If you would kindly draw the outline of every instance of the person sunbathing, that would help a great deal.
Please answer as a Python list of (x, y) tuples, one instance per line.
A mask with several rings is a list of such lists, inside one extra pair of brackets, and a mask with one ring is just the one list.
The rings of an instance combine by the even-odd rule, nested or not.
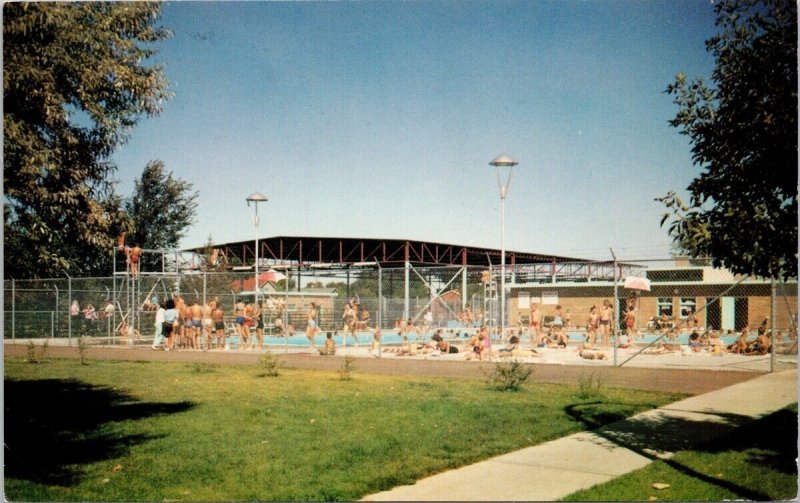
[(502, 353), (499, 355), (503, 357), (503, 353), (507, 353), (509, 354), (520, 347), (519, 343), (519, 339), (516, 335), (512, 335), (510, 338), (508, 343), (502, 348), (498, 349), (498, 353)]
[(510, 354), (510, 356), (515, 357), (539, 357), (542, 355), (533, 349), (527, 349), (519, 348), (514, 350)]
[(580, 357), (589, 360), (606, 360), (607, 356), (605, 352), (593, 349), (589, 349), (584, 347), (578, 350), (578, 354)]
[(520, 346), (520, 342), (518, 336), (512, 336), (506, 346), (497, 351), (497, 357), (537, 357), (541, 355), (533, 349), (522, 349)]
[(568, 338), (566, 334), (561, 327), (557, 327), (554, 331), (553, 335), (553, 339), (556, 343), (556, 347), (566, 348), (568, 343)]
[(482, 326), (478, 333), (471, 338), (467, 346), (469, 350), (465, 357), (466, 360), (478, 359), (482, 361), (484, 358), (488, 358), (492, 356), (491, 341), (489, 335), (488, 328)]
[(557, 349), (560, 348), (566, 349), (568, 340), (566, 336), (563, 331), (557, 328), (553, 328), (548, 334), (542, 338), (542, 343), (539, 344), (539, 347), (545, 347)]
[(442, 354), (454, 354), (459, 352), (459, 350), (456, 346), (452, 345), (447, 341), (443, 339), (440, 339), (437, 344), (438, 348)]
[(688, 345), (692, 352), (701, 352), (703, 348), (702, 349), (702, 344), (700, 335), (697, 331), (693, 331), (690, 336)]
[(712, 354), (721, 354), (723, 349), (721, 341), (717, 332), (713, 331), (708, 334), (708, 340), (709, 348)]
[(658, 343), (655, 347), (651, 347), (643, 350), (640, 354), (654, 355), (670, 353), (673, 353), (677, 351), (674, 346), (662, 343)]
[(744, 354), (753, 356), (754, 355), (766, 355), (769, 351), (771, 344), (770, 338), (767, 332), (759, 334), (756, 340), (747, 345), (744, 351)]
[(414, 356), (418, 354), (426, 354), (431, 353), (437, 349), (433, 346), (426, 343), (407, 343), (400, 346), (386, 348), (382, 351), (395, 354), (398, 356)]
[(402, 344), (404, 345), (393, 347), (384, 347), (382, 352), (395, 354), (399, 356), (402, 355), (416, 355), (416, 344)]
[(746, 329), (741, 332), (741, 333), (735, 342), (731, 344), (727, 347), (728, 352), (733, 353), (740, 354), (744, 354), (746, 351), (748, 346), (746, 338), (748, 330)]
[(475, 347), (479, 345), (479, 338), (477, 334), (473, 334), (466, 343), (459, 351), (467, 353), (473, 352)]

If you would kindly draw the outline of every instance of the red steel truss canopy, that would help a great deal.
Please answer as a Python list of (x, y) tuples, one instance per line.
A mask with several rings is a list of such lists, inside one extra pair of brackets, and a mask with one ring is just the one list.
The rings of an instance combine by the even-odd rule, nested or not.
[[(500, 250), (495, 249), (413, 240), (324, 237), (299, 237), (280, 236), (259, 239), (260, 260), (282, 264), (290, 264), (302, 267), (314, 264), (332, 264), (345, 266), (377, 261), (381, 267), (401, 267), (407, 262), (414, 266), (472, 266), (487, 267), (500, 264)], [(506, 262), (511, 265), (542, 264), (570, 262), (587, 262), (583, 259), (506, 250)], [(225, 253), (230, 264), (235, 256), (241, 265), (254, 264), (255, 257), (253, 240), (214, 245)], [(186, 251), (202, 254), (206, 254), (206, 247), (198, 247)]]

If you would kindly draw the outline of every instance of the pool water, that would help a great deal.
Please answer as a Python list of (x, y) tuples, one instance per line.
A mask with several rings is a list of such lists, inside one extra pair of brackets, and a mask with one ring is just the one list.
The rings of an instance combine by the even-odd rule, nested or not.
[[(264, 336), (264, 345), (286, 345), (294, 347), (298, 347), (309, 346), (309, 340), (304, 333), (297, 333), (287, 338), (278, 336)], [(382, 334), (382, 344), (398, 344), (404, 342), (401, 336), (395, 331), (384, 331)], [(371, 344), (373, 339), (373, 332), (360, 331), (355, 334), (360, 345)], [(419, 335), (414, 332), (408, 335), (408, 342), (429, 341), (434, 332), (430, 332)], [(326, 338), (326, 332), (321, 332), (314, 337), (314, 346), (323, 346)], [(331, 336), (337, 346), (343, 345), (344, 341), (344, 336), (340, 332), (336, 335)], [(228, 336), (225, 341), (232, 345), (238, 345), (238, 337), (234, 336)], [(354, 344), (353, 337), (347, 334), (347, 342), (349, 346)], [(255, 340), (255, 334), (253, 331), (250, 336)]]
[[(310, 342), (304, 333), (297, 333), (287, 338), (285, 337), (264, 335), (264, 345), (301, 347), (308, 346)], [(382, 344), (398, 344), (404, 342), (400, 334), (393, 330), (387, 330), (382, 332)], [(408, 335), (408, 341), (413, 342), (430, 341), (433, 331), (420, 334), (413, 332)], [(356, 333), (359, 345), (371, 344), (373, 337), (372, 332), (360, 331)], [(689, 333), (683, 333), (672, 340), (665, 338), (659, 342), (668, 342), (673, 344), (688, 345)], [(449, 340), (455, 339), (466, 340), (471, 333), (457, 331), (453, 333), (445, 331), (445, 338)], [(567, 336), (571, 342), (581, 342), (586, 340), (585, 332), (567, 331)], [(649, 343), (657, 340), (661, 334), (643, 334), (641, 338), (636, 338), (634, 342), (640, 343)], [(314, 346), (322, 346), (326, 338), (325, 332), (321, 332), (314, 337)], [(732, 344), (738, 337), (734, 336), (720, 336), (721, 344), (727, 345)], [(344, 338), (340, 332), (331, 337), (338, 347), (344, 344)], [(233, 346), (238, 345), (238, 336), (228, 336), (225, 341)], [(348, 333), (347, 340), (348, 345), (352, 345), (354, 342), (352, 337)], [(527, 340), (528, 335), (524, 334), (522, 338), (523, 343)], [(255, 332), (251, 332), (251, 336), (255, 342)]]

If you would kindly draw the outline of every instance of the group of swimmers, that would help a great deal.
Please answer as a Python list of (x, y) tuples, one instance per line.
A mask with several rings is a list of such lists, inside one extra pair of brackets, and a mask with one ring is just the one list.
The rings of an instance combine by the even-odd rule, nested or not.
[[(226, 342), (225, 309), (217, 296), (205, 304), (197, 300), (185, 301), (181, 296), (176, 295), (158, 307), (155, 318), (155, 339), (151, 349), (162, 349), (161, 343), (164, 339), (163, 349), (168, 350), (178, 348), (211, 350), (225, 348)], [(264, 328), (264, 310), (262, 301), (252, 304), (241, 300), (234, 305), (235, 327), (242, 349), (255, 349), (255, 342), (252, 337), (254, 331), (259, 350), (263, 350)], [(277, 329), (282, 332), (282, 326), (279, 315), (274, 322)]]
[[(571, 316), (569, 310), (564, 311), (561, 305), (556, 305), (549, 327), (545, 327), (542, 320), (542, 314), (538, 305), (534, 304), (531, 309), (528, 328), (530, 339), (531, 347), (542, 347), (552, 340), (562, 347), (566, 346), (567, 338), (563, 331), (565, 327), (571, 326)], [(614, 314), (611, 302), (606, 299), (599, 310), (596, 306), (591, 306), (587, 321), (586, 338), (591, 346), (595, 346), (597, 336), (599, 335), (603, 346), (608, 347), (611, 331), (611, 321)], [(631, 316), (631, 328), (634, 320)]]
[[(163, 349), (169, 351), (177, 348), (206, 349), (222, 348), (225, 344), (224, 308), (217, 297), (206, 303), (195, 300), (186, 301), (183, 297), (176, 295), (159, 306), (156, 311), (154, 327), (155, 331), (154, 341), (151, 348), (155, 350)], [(201, 336), (206, 346), (201, 348), (200, 340)]]
[[(362, 308), (357, 298), (353, 298), (346, 303), (342, 313), (344, 345), (347, 346), (347, 338), (348, 334), (353, 338), (355, 347), (358, 347), (358, 338), (356, 334), (358, 330), (364, 329), (368, 330), (370, 315), (366, 308)], [(318, 349), (315, 346), (315, 336), (321, 333), (319, 309), (315, 302), (310, 302), (306, 314), (306, 335), (309, 340), (309, 348), (313, 351)], [(335, 344), (332, 338), (332, 333), (328, 331), (323, 347), (319, 349), (320, 354), (330, 355), (335, 354)], [(376, 329), (378, 333), (378, 341), (379, 339), (379, 330)]]

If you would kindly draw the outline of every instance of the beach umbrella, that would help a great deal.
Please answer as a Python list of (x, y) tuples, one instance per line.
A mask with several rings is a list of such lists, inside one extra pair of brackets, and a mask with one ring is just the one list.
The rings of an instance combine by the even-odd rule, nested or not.
[(645, 291), (650, 291), (651, 287), (650, 280), (646, 278), (631, 276), (627, 276), (624, 281), (624, 288), (629, 289)]

